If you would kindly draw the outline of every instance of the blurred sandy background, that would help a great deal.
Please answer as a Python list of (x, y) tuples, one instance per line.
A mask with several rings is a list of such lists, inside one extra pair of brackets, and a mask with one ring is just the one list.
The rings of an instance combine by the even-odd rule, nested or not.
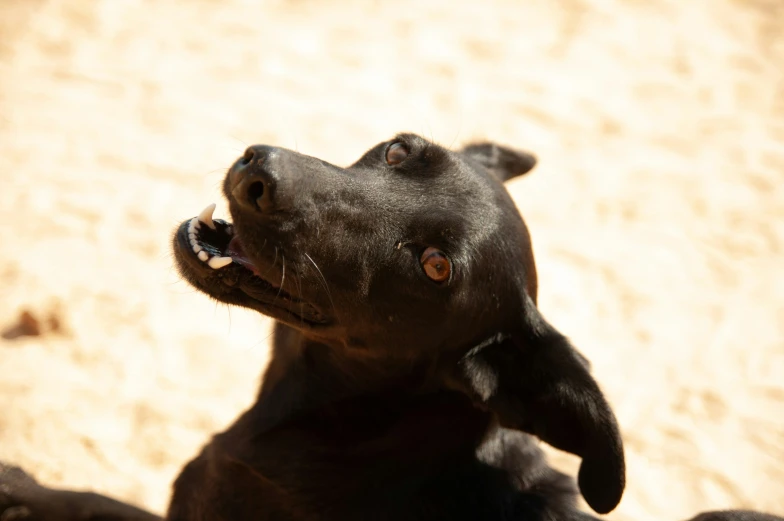
[[(781, 1), (664, 1), (376, 2), (108, 0), (104, 1), (2, 0), (0, 4), (0, 289), (0, 459), (21, 464), (49, 484), (90, 488), (163, 511), (174, 475), (211, 432), (225, 426), (251, 401), (266, 359), (269, 321), (249, 312), (218, 306), (179, 281), (168, 251), (169, 235), (177, 223), (215, 200), (226, 215), (217, 187), (225, 169), (248, 144), (262, 142), (290, 147), (343, 165), (351, 162), (372, 145), (402, 129), (423, 133), (446, 145), (484, 137), (535, 151), (541, 164), (529, 177), (514, 181), (510, 188), (532, 230), (540, 272), (540, 308), (588, 355), (619, 416), (627, 443), (630, 486), (612, 520), (679, 520), (706, 508), (753, 507), (784, 514), (784, 5)], [(575, 469), (575, 459), (555, 454), (559, 467)], [(40, 336), (18, 336), (36, 320)]]

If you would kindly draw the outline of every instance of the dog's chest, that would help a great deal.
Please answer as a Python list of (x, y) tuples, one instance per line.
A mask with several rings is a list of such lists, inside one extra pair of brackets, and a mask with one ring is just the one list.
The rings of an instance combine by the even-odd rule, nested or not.
[[(199, 515), (183, 515), (180, 519), (255, 519), (327, 520), (446, 519), (517, 519), (518, 504), (532, 504), (527, 491), (539, 487), (539, 478), (552, 478), (537, 446), (524, 434), (492, 429), (490, 416), (446, 395), (424, 399), (415, 408), (374, 399), (374, 406), (362, 400), (321, 408), (318, 413), (302, 416), (255, 436), (245, 428), (230, 430), (216, 437), (197, 460), (191, 463), (177, 482), (172, 510), (176, 510), (179, 493), (198, 498)], [(537, 479), (527, 483), (525, 468)], [(179, 501), (192, 509), (196, 501)]]

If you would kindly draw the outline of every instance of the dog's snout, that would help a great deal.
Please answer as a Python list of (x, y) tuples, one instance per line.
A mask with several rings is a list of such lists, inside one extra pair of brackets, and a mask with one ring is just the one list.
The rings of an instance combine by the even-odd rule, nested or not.
[(274, 196), (278, 178), (275, 163), (280, 151), (274, 147), (263, 145), (254, 145), (247, 148), (242, 156), (232, 167), (229, 177), (231, 188), (231, 193), (236, 202), (246, 210), (265, 213), (272, 213), (275, 208)]

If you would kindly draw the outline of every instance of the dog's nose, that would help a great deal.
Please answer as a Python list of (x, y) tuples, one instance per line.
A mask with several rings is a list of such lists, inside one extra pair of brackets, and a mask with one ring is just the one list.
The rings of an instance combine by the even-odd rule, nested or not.
[(236, 202), (246, 210), (264, 213), (270, 213), (274, 211), (274, 198), (278, 177), (275, 166), (276, 159), (280, 152), (277, 148), (264, 145), (255, 145), (247, 148), (244, 154), (233, 166), (229, 174), (231, 193)]

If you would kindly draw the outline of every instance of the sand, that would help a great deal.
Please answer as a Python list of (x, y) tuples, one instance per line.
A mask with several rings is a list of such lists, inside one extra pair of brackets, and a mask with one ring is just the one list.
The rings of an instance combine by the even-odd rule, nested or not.
[[(225, 216), (218, 187), (225, 169), (248, 144), (261, 142), (292, 148), (346, 165), (375, 143), (403, 130), (421, 133), (449, 146), (484, 137), (533, 151), (541, 158), (536, 171), (509, 186), (532, 231), (540, 274), (540, 308), (588, 357), (620, 420), (627, 447), (628, 489), (612, 520), (679, 520), (705, 509), (747, 506), (784, 514), (784, 14), (784, 4), (776, 0), (628, 1), (425, 2), (197, 1), (4, 1), (0, 5), (0, 324), (0, 459), (20, 464), (51, 485), (94, 489), (162, 512), (176, 471), (214, 431), (227, 425), (250, 402), (266, 361), (270, 321), (253, 313), (217, 305), (179, 280), (167, 246), (173, 227), (214, 201)], [(558, 466), (572, 472), (576, 459), (551, 451)]]

